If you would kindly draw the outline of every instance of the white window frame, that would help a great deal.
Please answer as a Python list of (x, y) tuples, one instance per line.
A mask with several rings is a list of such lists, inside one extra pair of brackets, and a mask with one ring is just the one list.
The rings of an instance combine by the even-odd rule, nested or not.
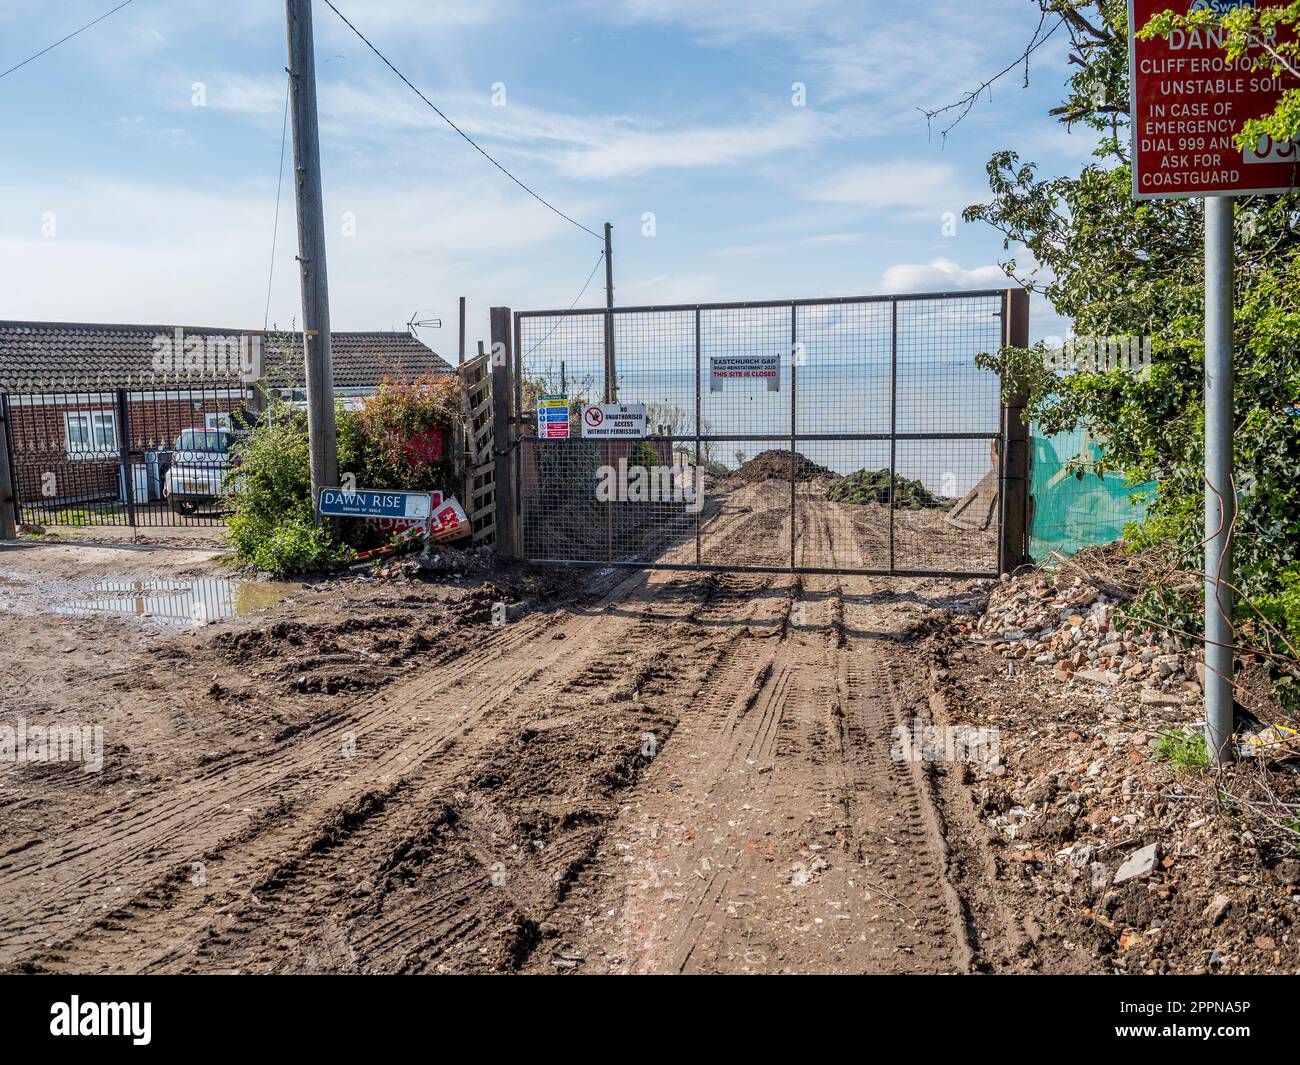
[(204, 414), (204, 427), (206, 431), (233, 431), (232, 412), (209, 412)]
[[(89, 411), (64, 411), (65, 451), (70, 460), (101, 461), (121, 456), (115, 410), (93, 410)], [(111, 448), (101, 448), (97, 446), (97, 429), (111, 429)], [(84, 427), (86, 443), (74, 443), (70, 427), (75, 420)]]

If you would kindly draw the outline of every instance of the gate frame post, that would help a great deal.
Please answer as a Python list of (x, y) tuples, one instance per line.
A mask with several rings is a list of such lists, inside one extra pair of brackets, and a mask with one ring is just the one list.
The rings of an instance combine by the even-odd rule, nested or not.
[(18, 504), (13, 474), (13, 443), (10, 425), (11, 418), (8, 394), (1, 394), (0, 399), (0, 539), (11, 540), (17, 537), (17, 510)]
[(512, 310), (508, 307), (492, 307), (490, 313), (491, 365), (494, 455), (495, 467), (496, 553), (502, 560), (510, 561), (520, 558), (518, 508), (516, 502), (516, 473), (518, 465), (518, 428), (512, 416), (515, 383), (511, 381), (513, 367), (512, 338)]
[(797, 389), (798, 383), (797, 373), (799, 357), (798, 352), (797, 321), (798, 304), (791, 302), (791, 323), (790, 436), (790, 495), (789, 502), (790, 524), (790, 569), (792, 573), (796, 571), (798, 530), (797, 511), (797, 471), (796, 466), (798, 451)]
[(890, 480), (888, 503), (889, 512), (888, 535), (888, 568), (891, 575), (896, 569), (896, 501), (897, 469), (897, 418), (898, 396), (898, 300), (893, 298), (890, 302), (891, 328), (890, 355), (890, 454), (889, 458)]
[[(124, 500), (127, 512), (128, 524), (134, 530), (137, 526), (136, 506), (134, 496), (134, 477), (130, 459), (131, 447), (129, 389), (119, 388), (116, 392), (116, 419), (118, 423), (120, 462), (123, 480)], [(93, 442), (93, 423), (91, 429)]]
[[(1004, 397), (1001, 412), (1002, 455), (999, 481), (1000, 521), (998, 556), (998, 574), (1011, 574), (1031, 561), (1028, 549), (1029, 477), (1029, 428), (1022, 418), (1029, 398), (1023, 391)], [(1006, 289), (1002, 311), (1002, 343), (1004, 347), (1029, 347), (1029, 292), (1022, 288)]]

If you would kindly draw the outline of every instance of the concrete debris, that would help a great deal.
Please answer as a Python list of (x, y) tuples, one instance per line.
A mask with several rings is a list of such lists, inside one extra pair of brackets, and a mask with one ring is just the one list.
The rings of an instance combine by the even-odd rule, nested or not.
[(1113, 882), (1118, 885), (1130, 880), (1150, 875), (1154, 870), (1159, 860), (1159, 843), (1153, 843), (1139, 850), (1130, 856), (1117, 870)]
[(1021, 660), (1040, 668), (1063, 683), (1077, 683), (1107, 688), (1136, 688), (1147, 705), (1180, 706), (1199, 695), (1203, 670), (1198, 649), (1185, 647), (1180, 639), (1150, 628), (1137, 632), (1117, 626), (1115, 614), (1121, 602), (1079, 578), (1039, 571), (1003, 582), (994, 588), (986, 614), (974, 625), (965, 626), (967, 638), (1011, 659)]

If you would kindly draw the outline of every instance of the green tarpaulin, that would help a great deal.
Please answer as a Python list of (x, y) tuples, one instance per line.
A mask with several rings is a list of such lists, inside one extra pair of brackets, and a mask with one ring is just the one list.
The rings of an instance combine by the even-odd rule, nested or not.
[[(1094, 468), (1102, 451), (1087, 433), (1080, 430), (1051, 437), (1032, 436), (1031, 492), (1033, 504), (1029, 550), (1036, 561), (1043, 561), (1052, 550), (1068, 557), (1085, 547), (1109, 543), (1122, 537), (1125, 526), (1143, 518), (1146, 506), (1132, 497), (1151, 486), (1130, 487), (1122, 476), (1114, 473), (1098, 474)], [(1067, 466), (1082, 455), (1082, 477)]]

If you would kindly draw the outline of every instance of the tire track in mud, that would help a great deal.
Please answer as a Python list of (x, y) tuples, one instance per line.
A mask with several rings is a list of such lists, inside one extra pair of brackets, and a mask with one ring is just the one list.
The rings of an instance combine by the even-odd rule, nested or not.
[[(884, 641), (892, 635), (886, 611), (870, 602), (874, 584), (866, 578), (779, 575), (775, 582), (788, 598), (783, 607), (767, 604), (766, 639), (746, 638), (718, 668), (667, 752), (643, 775), (626, 813), (610, 830), (613, 849), (556, 915), (566, 926), (570, 955), (603, 960), (609, 972), (966, 971), (970, 964), (958, 907), (945, 877), (943, 839), (916, 766), (892, 759), (894, 730), (904, 719)], [(865, 546), (852, 525), (832, 522), (821, 505), (799, 497), (797, 554), (802, 565), (865, 566)], [(802, 607), (802, 625), (791, 616), (795, 602)]]
[[(531, 950), (543, 920), (563, 896), (570, 878), (588, 861), (614, 807), (593, 810), (590, 798), (579, 799), (579, 818), (591, 821), (591, 831), (574, 833), (534, 854), (516, 831), (521, 810), (516, 792), (498, 806), (487, 791), (454, 791), (445, 774), (430, 770), (426, 779), (412, 781), (405, 795), (328, 857), (311, 857), (286, 880), (286, 891), (275, 901), (276, 927), (336, 922), (335, 940), (349, 945), (347, 959), (332, 953), (333, 962), (368, 971), (422, 971), (513, 968)], [(366, 889), (367, 900), (338, 927), (337, 902), (344, 885), (329, 883), (343, 867), (377, 870), (381, 880), (386, 870), (401, 869), (399, 882)], [(312, 968), (317, 960), (296, 948), (278, 961), (269, 960), (267, 946), (262, 940), (247, 945), (221, 946), (223, 964), (254, 971)], [(657, 652), (648, 650), (633, 660), (629, 673), (613, 673), (600, 696), (622, 696), (633, 682), (651, 699), (662, 685), (650, 666)], [(690, 597), (672, 596), (697, 620), (707, 620), (714, 594), (712, 582), (674, 578), (668, 587), (694, 586)], [(449, 811), (434, 833), (420, 823), (430, 804)], [(645, 616), (634, 625), (632, 645), (640, 631), (662, 623)], [(487, 957), (463, 956), (486, 948)], [(589, 691), (590, 682), (570, 686)], [(396, 819), (403, 823), (392, 828), (385, 822)]]
[[(531, 615), (494, 630), (453, 662), (405, 676), (302, 730), (96, 809), (55, 839), (25, 841), (0, 855), (0, 890), (21, 901), (0, 919), (0, 962), (55, 972), (439, 972), (591, 969), (600, 957), (612, 971), (962, 971), (970, 963), (945, 875), (943, 835), (917, 766), (891, 759), (893, 729), (911, 714), (913, 674), (891, 639), (908, 631), (870, 578), (660, 571), (602, 576), (554, 615)], [(735, 491), (729, 518), (702, 530), (705, 559), (787, 561), (792, 532), (787, 486), (768, 483)], [(881, 537), (805, 495), (798, 498), (796, 549), (807, 564), (862, 565)], [(694, 562), (690, 540), (669, 551), (664, 561)], [(343, 734), (355, 736), (355, 756), (342, 757)], [(191, 862), (203, 862), (203, 883), (194, 882)]]
[[(15, 848), (0, 857), (0, 889), (21, 900), (18, 909), (7, 911), (0, 932), (4, 963), (22, 959), (34, 944), (62, 938), (68, 931), (108, 917), (140, 891), (153, 890), (173, 877), (176, 864), (223, 856), (223, 841), (247, 847), (246, 830), (253, 826), (263, 838), (273, 832), (294, 836), (306, 831), (300, 823), (313, 810), (344, 806), (359, 790), (357, 775), (385, 786), (425, 760), (451, 749), (514, 691), (550, 668), (577, 669), (594, 645), (590, 635), (601, 625), (600, 606), (620, 600), (642, 582), (638, 574), (623, 580), (594, 608), (558, 619), (540, 616), (500, 629), (485, 629), (482, 649), (459, 660), (457, 669), (420, 674), (361, 701), (345, 718), (332, 720), (328, 729), (296, 734), (267, 753), (251, 752), (136, 799), (103, 807), (67, 834), (61, 847), (53, 839)], [(342, 746), (348, 732), (355, 737), (357, 755), (345, 759)], [(478, 685), (469, 681), (490, 672), (493, 683)], [(84, 914), (87, 897), (98, 901), (95, 913)], [(286, 799), (293, 803), (292, 815), (282, 808)]]
[[(169, 970), (220, 958), (218, 965), (265, 967), (257, 952), (234, 951), (243, 920), (253, 929), (303, 908), (293, 894), (299, 884), (329, 883), (328, 863), (347, 853), (359, 868), (384, 867), (385, 850), (428, 833), (426, 810), (452, 807), (456, 778), (475, 769), (475, 759), (545, 702), (557, 707), (549, 726), (565, 721), (564, 703), (575, 697), (566, 719), (581, 719), (585, 696), (620, 704), (654, 681), (663, 652), (651, 630), (679, 623), (708, 635), (710, 623), (725, 625), (736, 593), (724, 580), (688, 575), (654, 579), (638, 573), (622, 579), (594, 608), (576, 608), (561, 620), (535, 618), (486, 634), (481, 650), (458, 659), (456, 673), (421, 674), (364, 701), (324, 734), (299, 733), (269, 755), (241, 757), (147, 802), (118, 805), (116, 825), (105, 832), (105, 811), (92, 818), (60, 853), (36, 845), (0, 864), (0, 886), (59, 883), (0, 932), (7, 960), (49, 970)], [(439, 830), (463, 852), (449, 884), (463, 880), (481, 892), (493, 848), (481, 846), (482, 833), (458, 805)], [(536, 887), (571, 856), (575, 865), (590, 849), (589, 842), (548, 856), (548, 870), (522, 873), (516, 883), (533, 883), (529, 904), (545, 894)], [(242, 809), (235, 825), (213, 826), (213, 812), (269, 795), (276, 799)], [(132, 886), (112, 892), (96, 913), (85, 914), (85, 900), (125, 881)], [(356, 757), (341, 761), (338, 740), (346, 730), (356, 735)], [(378, 940), (378, 967), (390, 966), (393, 932)], [(307, 912), (338, 895), (307, 891)], [(190, 883), (190, 862), (204, 863), (204, 885)], [(269, 916), (262, 894), (278, 896)], [(256, 900), (246, 911), (239, 903), (244, 893)], [(427, 904), (438, 912), (442, 890)], [(473, 809), (487, 805), (478, 794)]]

